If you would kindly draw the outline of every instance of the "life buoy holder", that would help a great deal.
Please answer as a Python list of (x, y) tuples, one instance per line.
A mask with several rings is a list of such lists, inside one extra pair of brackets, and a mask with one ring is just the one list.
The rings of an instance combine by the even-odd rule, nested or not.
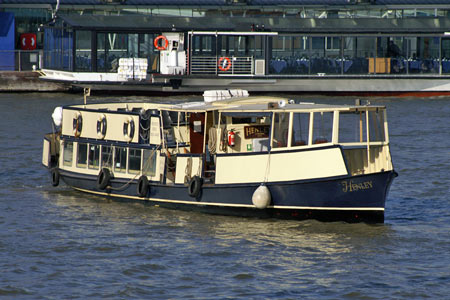
[(196, 198), (199, 196), (201, 190), (202, 184), (202, 180), (199, 176), (195, 176), (189, 181), (188, 192), (189, 196)]
[(128, 117), (124, 123), (123, 128), (123, 133), (124, 137), (127, 142), (131, 142), (133, 139), (135, 131), (135, 125), (134, 121), (132, 117)]
[[(154, 47), (158, 50), (160, 51), (168, 49), (167, 48), (169, 43), (167, 38), (165, 36), (161, 35), (156, 38), (155, 37), (154, 43)], [(157, 43), (162, 39), (164, 43), (165, 44), (161, 46)]]
[(106, 115), (104, 114), (100, 114), (98, 119), (97, 122), (97, 135), (99, 139), (104, 139), (106, 135), (107, 128), (107, 124)]
[(231, 66), (231, 62), (230, 58), (226, 57), (220, 57), (218, 63), (218, 67), (221, 71), (225, 71), (224, 72), (229, 70)]
[(76, 113), (73, 119), (73, 133), (75, 137), (79, 137), (81, 135), (82, 129), (82, 116), (80, 112), (76, 112)]
[(57, 168), (53, 168), (51, 171), (52, 186), (56, 186), (55, 187), (59, 185), (60, 176), (59, 172)]
[(108, 186), (110, 182), (111, 176), (110, 170), (106, 168), (102, 168), (97, 178), (97, 187), (99, 190), (103, 190)]
[(137, 190), (136, 190), (139, 197), (144, 197), (147, 195), (149, 184), (147, 177), (148, 176), (142, 175), (139, 179), (137, 185)]

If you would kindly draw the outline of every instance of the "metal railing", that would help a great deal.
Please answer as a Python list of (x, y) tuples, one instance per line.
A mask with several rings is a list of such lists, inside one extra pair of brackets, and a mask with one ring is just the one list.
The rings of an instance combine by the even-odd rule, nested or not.
[(0, 50), (0, 71), (30, 71), (40, 69), (41, 65), (42, 54), (42, 50)]
[(190, 70), (190, 74), (204, 74), (227, 75), (250, 75), (254, 73), (254, 60), (252, 56), (246, 57), (237, 57), (233, 56), (227, 57), (201, 56), (192, 56), (191, 59)]

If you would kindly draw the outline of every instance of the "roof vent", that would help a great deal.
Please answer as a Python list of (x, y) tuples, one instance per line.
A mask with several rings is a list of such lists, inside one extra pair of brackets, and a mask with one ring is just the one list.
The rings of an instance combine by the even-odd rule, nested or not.
[(228, 100), (233, 98), (248, 97), (249, 95), (248, 91), (246, 90), (236, 89), (232, 89), (230, 90), (210, 90), (204, 91), (203, 95), (205, 103), (206, 102), (212, 102), (222, 100)]
[(101, 0), (106, 4), (122, 4), (126, 2), (126, 0)]

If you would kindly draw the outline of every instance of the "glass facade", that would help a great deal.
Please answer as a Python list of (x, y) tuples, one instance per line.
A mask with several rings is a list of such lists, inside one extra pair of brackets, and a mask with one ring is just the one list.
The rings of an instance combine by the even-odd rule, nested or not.
[(83, 31), (79, 30), (81, 31), (76, 31), (75, 37), (75, 66), (74, 71), (92, 71), (92, 35), (91, 31)]
[(450, 39), (438, 37), (420, 36), (332, 36), (314, 37), (290, 35), (281, 35), (274, 37), (270, 37), (272, 46), (271, 56), (269, 64), (269, 74), (276, 75), (303, 75), (307, 74), (314, 75), (326, 75), (391, 74), (395, 75), (406, 74), (412, 75), (417, 74), (440, 74), (441, 64), (443, 74), (450, 73)]
[(58, 69), (66, 71), (73, 71), (73, 61), (72, 57), (73, 49), (73, 34), (72, 30), (65, 28), (54, 28), (51, 30), (46, 30), (44, 36), (44, 50), (44, 66), (48, 68), (54, 69)]

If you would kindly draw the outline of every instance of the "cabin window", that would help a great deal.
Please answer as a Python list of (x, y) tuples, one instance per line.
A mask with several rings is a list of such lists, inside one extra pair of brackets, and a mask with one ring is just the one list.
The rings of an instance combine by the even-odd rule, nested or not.
[(165, 143), (170, 145), (175, 143), (174, 130), (174, 126), (175, 128), (177, 127), (177, 123), (176, 123), (178, 115), (177, 112), (166, 111), (164, 110), (162, 111), (161, 111), (163, 130), (164, 139)]
[(332, 133), (333, 117), (333, 112), (318, 112), (314, 113), (313, 132), (313, 144), (318, 144), (331, 142)]
[(365, 142), (367, 141), (366, 134), (366, 112), (359, 111), (361, 112), (355, 111), (357, 112), (352, 112), (348, 113), (340, 112), (339, 117), (339, 134), (338, 139), (340, 143), (350, 143)]
[(110, 146), (102, 146), (101, 149), (101, 166), (107, 168), (111, 168), (112, 166), (112, 147)]
[(139, 149), (134, 149), (130, 148), (129, 150), (128, 165), (128, 172), (133, 174), (137, 174), (140, 172), (141, 162), (141, 152), (143, 152)]
[(142, 171), (143, 175), (151, 176), (155, 176), (156, 172), (156, 165), (157, 151), (155, 150), (146, 149), (144, 150), (143, 151), (143, 167)]
[(114, 158), (114, 171), (122, 173), (125, 173), (126, 171), (127, 155), (127, 148), (121, 147), (115, 147)]
[(273, 148), (286, 147), (287, 145), (288, 140), (289, 122), (289, 113), (275, 113), (274, 116), (274, 124), (273, 131), (272, 146)]
[(89, 144), (88, 159), (88, 168), (93, 169), (97, 169), (99, 168), (100, 154), (100, 146), (98, 145)]
[(77, 167), (81, 168), (85, 168), (87, 163), (87, 150), (88, 148), (86, 143), (78, 143), (77, 160)]
[(292, 131), (292, 135), (291, 146), (301, 146), (306, 145), (308, 144), (309, 124), (310, 114), (308, 113), (294, 113), (293, 116)]
[(369, 114), (369, 140), (372, 141), (385, 141), (384, 122), (384, 112), (382, 111), (370, 111)]
[(256, 117), (232, 117), (232, 124), (247, 124), (256, 123)]
[(73, 154), (73, 142), (65, 142), (64, 144), (63, 161), (63, 165), (66, 166), (72, 166)]

